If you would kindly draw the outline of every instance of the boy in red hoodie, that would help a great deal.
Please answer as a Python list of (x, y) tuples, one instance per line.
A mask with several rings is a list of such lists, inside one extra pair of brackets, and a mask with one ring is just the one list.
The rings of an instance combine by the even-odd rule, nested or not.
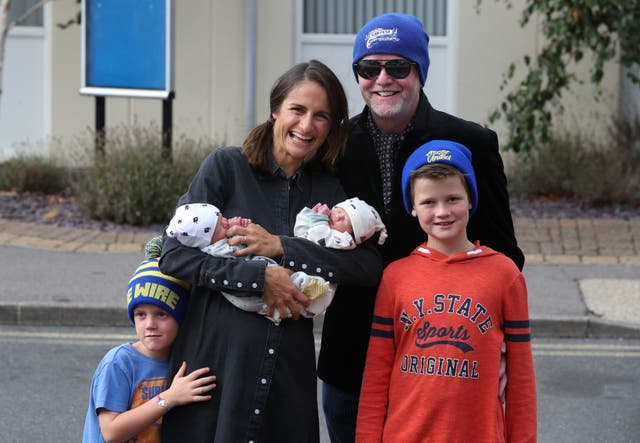
[[(476, 183), (469, 150), (461, 144), (444, 140), (433, 140), (421, 146), (408, 159), (402, 172), (402, 188), (406, 211), (416, 218), (428, 238), (407, 257), (391, 263), (385, 270), (378, 290), (358, 412), (357, 442), (535, 442), (537, 437), (536, 394), (534, 366), (531, 349), (526, 283), (522, 274), (506, 256), (467, 238), (466, 227), (478, 204)], [(502, 342), (507, 346), (507, 376), (506, 405), (496, 395)]]

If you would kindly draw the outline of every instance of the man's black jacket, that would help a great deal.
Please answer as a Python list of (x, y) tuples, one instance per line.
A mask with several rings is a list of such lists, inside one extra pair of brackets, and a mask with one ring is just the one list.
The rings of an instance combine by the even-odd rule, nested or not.
[[(357, 196), (376, 208), (383, 219), (389, 235), (385, 244), (380, 248), (386, 265), (395, 260), (407, 256), (417, 245), (426, 240), (426, 235), (421, 229), (416, 219), (408, 215), (404, 208), (400, 183), (402, 169), (407, 158), (417, 148), (430, 140), (445, 139), (461, 143), (470, 149), (477, 182), (479, 199), (477, 212), (471, 217), (467, 231), (469, 239), (490, 247), (510, 257), (521, 270), (524, 264), (524, 256), (515, 238), (503, 165), (495, 132), (477, 124), (434, 109), (422, 92), (414, 123), (414, 129), (408, 133), (394, 157), (394, 167), (393, 190), (390, 213), (384, 212), (380, 173), (372, 139), (366, 125), (368, 108), (350, 120), (351, 127), (346, 152), (338, 167), (341, 182), (349, 198)], [(376, 287), (339, 286), (333, 301), (325, 315), (318, 367), (318, 375), (323, 381), (352, 393), (359, 393), (364, 366), (375, 299)]]

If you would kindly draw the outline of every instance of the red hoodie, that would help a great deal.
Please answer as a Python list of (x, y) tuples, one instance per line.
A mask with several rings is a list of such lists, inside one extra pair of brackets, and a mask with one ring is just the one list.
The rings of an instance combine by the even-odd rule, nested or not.
[[(509, 258), (478, 243), (473, 250), (453, 256), (447, 256), (423, 244), (406, 257), (390, 264), (384, 272), (377, 296), (360, 400), (357, 427), (357, 442), (535, 442), (537, 437), (537, 421), (535, 376), (531, 347), (526, 284), (523, 276)], [(507, 378), (506, 407), (498, 399), (498, 376), (502, 342), (507, 344)]]

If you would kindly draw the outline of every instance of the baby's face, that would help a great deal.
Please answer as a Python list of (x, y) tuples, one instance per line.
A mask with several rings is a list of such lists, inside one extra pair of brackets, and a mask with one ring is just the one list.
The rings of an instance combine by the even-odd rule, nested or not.
[(229, 222), (226, 218), (219, 214), (215, 229), (211, 239), (211, 245), (218, 241), (226, 237), (226, 232), (229, 227)]
[(329, 225), (331, 229), (334, 229), (340, 232), (347, 232), (353, 235), (353, 229), (352, 224), (349, 217), (344, 209), (337, 207), (333, 207), (329, 215)]
[(219, 215), (216, 227), (212, 236), (211, 243), (212, 244), (226, 237), (227, 231), (229, 229), (233, 226), (247, 226), (251, 221), (250, 219), (246, 219), (241, 217), (235, 217), (228, 219), (220, 215)]

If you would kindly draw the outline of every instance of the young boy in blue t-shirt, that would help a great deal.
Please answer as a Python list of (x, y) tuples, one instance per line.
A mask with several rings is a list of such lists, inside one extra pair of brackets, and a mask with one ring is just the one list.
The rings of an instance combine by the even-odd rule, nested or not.
[(210, 391), (215, 388), (215, 376), (206, 376), (210, 368), (200, 368), (186, 375), (187, 366), (184, 361), (168, 389), (169, 356), (186, 308), (189, 285), (181, 281), (161, 273), (158, 267), (158, 259), (152, 258), (142, 262), (136, 270), (128, 285), (127, 294), (128, 316), (135, 328), (138, 341), (119, 345), (107, 352), (98, 366), (92, 379), (88, 407), (83, 435), (83, 443), (117, 441), (160, 442), (161, 417), (173, 407), (193, 402), (199, 402), (211, 399)]

